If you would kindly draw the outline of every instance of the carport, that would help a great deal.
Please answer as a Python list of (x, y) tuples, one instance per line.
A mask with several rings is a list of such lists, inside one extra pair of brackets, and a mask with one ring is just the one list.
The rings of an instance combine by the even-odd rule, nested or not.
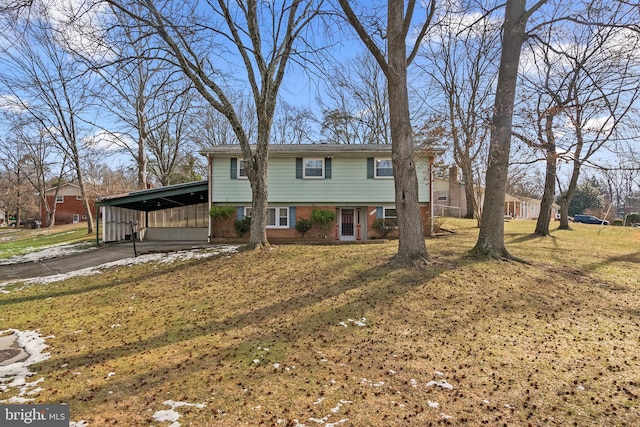
[(208, 181), (205, 180), (132, 192), (125, 194), (103, 197), (95, 204), (100, 210), (100, 219), (97, 226), (101, 228), (103, 242), (111, 242), (136, 238), (140, 240), (177, 240), (208, 241)]

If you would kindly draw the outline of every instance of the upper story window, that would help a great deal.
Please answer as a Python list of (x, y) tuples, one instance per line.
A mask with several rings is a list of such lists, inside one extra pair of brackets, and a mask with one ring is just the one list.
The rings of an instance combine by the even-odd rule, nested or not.
[(240, 179), (247, 179), (247, 177), (245, 167), (245, 161), (242, 159), (238, 159), (237, 178)]
[(324, 159), (303, 159), (303, 178), (319, 179), (324, 178)]
[(55, 202), (58, 203), (64, 203), (64, 196), (62, 195), (57, 195), (56, 198)]
[(438, 191), (437, 194), (437, 200), (440, 201), (447, 201), (448, 199), (448, 195), (447, 191)]
[(393, 178), (393, 173), (392, 160), (390, 159), (375, 159), (375, 178)]

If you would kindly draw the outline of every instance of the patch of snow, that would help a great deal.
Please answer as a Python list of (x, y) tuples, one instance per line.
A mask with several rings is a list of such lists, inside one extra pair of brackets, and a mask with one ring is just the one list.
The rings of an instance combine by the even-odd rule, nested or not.
[(69, 427), (86, 427), (90, 424), (88, 422), (84, 420), (81, 420), (76, 422), (72, 421), (70, 422)]
[(68, 244), (62, 243), (49, 246), (43, 249), (20, 255), (15, 255), (9, 258), (0, 260), (0, 265), (8, 265), (32, 262), (36, 262), (42, 260), (56, 258), (74, 253), (86, 251), (90, 249), (96, 249), (87, 243), (73, 244)]
[(174, 409), (182, 407), (194, 407), (200, 409), (204, 408), (206, 405), (203, 403), (196, 404), (192, 403), (169, 400), (163, 402), (164, 405), (170, 406), (171, 409), (165, 410), (156, 411), (153, 415), (153, 419), (159, 422), (173, 422), (169, 427), (178, 427), (181, 425), (177, 421), (181, 415)]
[(444, 373), (443, 373), (439, 371), (435, 370), (434, 373), (435, 375), (440, 376), (444, 376)]
[(445, 380), (441, 380), (439, 381), (431, 381), (426, 384), (426, 387), (436, 386), (450, 390), (454, 389), (452, 388), (454, 387)]
[[(331, 416), (331, 414), (329, 414), (321, 418), (309, 418), (308, 420), (317, 424), (324, 424), (324, 427), (333, 427), (344, 423), (348, 421), (348, 418), (339, 420), (335, 422), (329, 423), (328, 421)], [(348, 400), (342, 399), (338, 403), (335, 407), (330, 409), (330, 413), (335, 414), (338, 413), (342, 407), (346, 404), (354, 402)], [(299, 427), (304, 427), (304, 425), (298, 424), (297, 420), (294, 420)], [(316, 402), (320, 404), (320, 401)]]
[(35, 331), (22, 331), (14, 329), (0, 331), (0, 334), (11, 333), (16, 334), (18, 345), (23, 348), (25, 352), (29, 354), (26, 360), (5, 366), (0, 366), (0, 391), (5, 391), (11, 388), (19, 388), (19, 393), (6, 401), (9, 403), (25, 403), (35, 399), (24, 397), (34, 395), (39, 388), (34, 387), (45, 379), (41, 379), (31, 382), (26, 381), (28, 377), (35, 375), (35, 373), (29, 370), (28, 366), (44, 361), (50, 357), (50, 353), (42, 352), (47, 346), (43, 337)]
[(453, 416), (445, 414), (446, 413), (442, 413), (440, 414), (443, 419), (448, 420), (452, 418), (453, 418)]
[(428, 400), (427, 403), (430, 408), (437, 408), (439, 407), (439, 403), (437, 402), (432, 401)]

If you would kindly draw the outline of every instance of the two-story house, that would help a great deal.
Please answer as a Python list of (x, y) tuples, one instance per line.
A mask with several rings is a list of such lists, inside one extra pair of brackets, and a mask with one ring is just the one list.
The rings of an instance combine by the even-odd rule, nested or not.
[[(46, 198), (46, 202), (51, 210), (55, 205), (55, 218), (56, 224), (69, 224), (87, 221), (87, 218), (79, 186), (72, 183), (66, 183), (61, 185), (56, 194), (56, 187), (45, 190)], [(47, 210), (41, 202), (40, 211), (41, 219), (43, 227), (47, 225)], [(96, 209), (93, 201), (89, 201), (94, 218), (96, 214)]]
[[(269, 147), (268, 186), (268, 209), (267, 238), (290, 238), (299, 237), (294, 227), (299, 218), (310, 219), (313, 209), (335, 210), (336, 220), (330, 237), (336, 240), (366, 240), (377, 236), (372, 226), (377, 218), (395, 219), (397, 215), (390, 145), (361, 145), (302, 144), (298, 145), (273, 145)], [(201, 152), (208, 160), (209, 170), (209, 202), (211, 206), (231, 206), (235, 208), (237, 220), (251, 215), (251, 188), (245, 172), (241, 151), (239, 145), (213, 146)], [(416, 148), (415, 158), (419, 185), (419, 200), (423, 222), (423, 233), (428, 236), (431, 231), (431, 167), (435, 155), (432, 149)]]

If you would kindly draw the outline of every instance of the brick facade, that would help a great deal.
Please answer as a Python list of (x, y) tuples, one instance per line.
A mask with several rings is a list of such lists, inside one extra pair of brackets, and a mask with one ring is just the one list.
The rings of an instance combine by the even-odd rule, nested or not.
[[(83, 202), (80, 196), (80, 192), (78, 187), (72, 184), (67, 184), (62, 187), (58, 193), (58, 202), (56, 202), (55, 193), (55, 189), (47, 190), (46, 202), (51, 208), (55, 205), (56, 209), (55, 216), (55, 224), (68, 224), (87, 221), (86, 213)], [(41, 219), (43, 227), (47, 226), (47, 212), (44, 204), (41, 208)], [(96, 210), (95, 203), (90, 200), (90, 205), (93, 217), (96, 218)]]

